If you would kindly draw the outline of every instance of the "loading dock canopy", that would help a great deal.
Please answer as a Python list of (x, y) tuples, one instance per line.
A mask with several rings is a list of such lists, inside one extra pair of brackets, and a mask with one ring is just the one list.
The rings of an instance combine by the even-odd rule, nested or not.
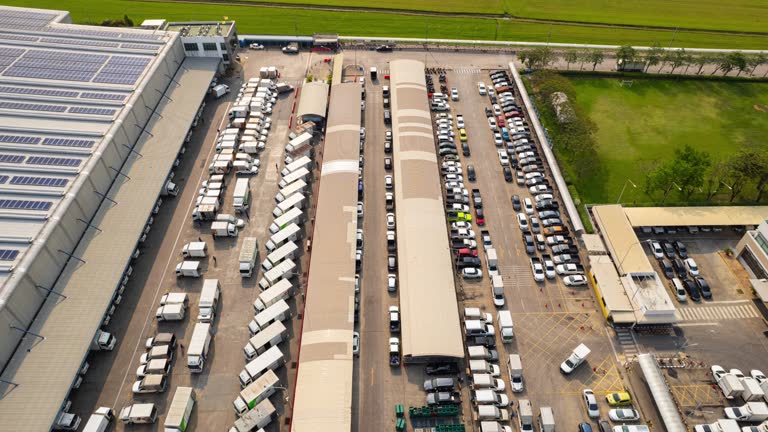
[(713, 206), (711, 207), (630, 207), (624, 208), (624, 212), (632, 227), (671, 226), (756, 226), (768, 219), (768, 206)]
[(670, 390), (666, 384), (665, 379), (657, 365), (655, 358), (650, 354), (640, 354), (637, 358), (645, 379), (660, 415), (668, 432), (686, 432), (687, 430), (682, 421), (672, 397)]
[(654, 271), (643, 248), (627, 218), (621, 205), (607, 205), (593, 206), (592, 211), (601, 233), (606, 241), (606, 245), (614, 260), (621, 276), (630, 273), (653, 273)]
[[(329, 86), (325, 82), (315, 81), (304, 85), (301, 90), (301, 94), (297, 110), (297, 114), (301, 119), (305, 116), (313, 116), (325, 119), (328, 105), (328, 92)], [(359, 103), (358, 108), (359, 111)]]

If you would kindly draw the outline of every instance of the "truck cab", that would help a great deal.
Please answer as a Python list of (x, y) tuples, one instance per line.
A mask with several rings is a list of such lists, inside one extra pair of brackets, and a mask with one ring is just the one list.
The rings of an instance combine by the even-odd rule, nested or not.
[(110, 333), (98, 329), (91, 344), (91, 350), (98, 351), (111, 351), (115, 348), (116, 341), (115, 337)]
[(389, 340), (389, 346), (390, 366), (395, 367), (400, 365), (400, 340), (396, 337), (390, 337)]

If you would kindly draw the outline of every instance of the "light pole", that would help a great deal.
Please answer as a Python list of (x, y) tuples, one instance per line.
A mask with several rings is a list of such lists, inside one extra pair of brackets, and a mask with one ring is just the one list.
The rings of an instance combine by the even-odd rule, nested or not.
[(623, 195), (623, 194), (625, 191), (628, 182), (630, 184), (635, 188), (637, 187), (635, 183), (633, 182), (628, 178), (625, 182), (616, 203), (619, 204)]
[(665, 192), (665, 195), (662, 201), (662, 205), (665, 202), (668, 196), (670, 190), (673, 185), (676, 186), (679, 191), (682, 191), (682, 188), (673, 181), (669, 186)]

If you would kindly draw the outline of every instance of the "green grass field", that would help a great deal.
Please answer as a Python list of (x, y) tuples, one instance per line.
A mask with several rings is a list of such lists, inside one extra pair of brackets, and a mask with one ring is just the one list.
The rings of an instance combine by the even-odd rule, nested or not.
[(29, 6), (70, 11), (75, 22), (100, 22), (106, 19), (122, 17), (126, 13), (136, 22), (149, 18), (165, 18), (171, 20), (214, 20), (226, 16), (237, 21), (239, 34), (294, 34), (333, 33), (358, 36), (392, 36), (421, 38), (427, 35), (431, 38), (474, 39), (565, 42), (601, 44), (621, 44), (650, 45), (657, 41), (666, 43), (674, 37), (676, 46), (723, 48), (762, 49), (768, 46), (768, 37), (745, 36), (665, 30), (651, 30), (534, 23), (476, 18), (441, 18), (378, 12), (332, 12), (303, 9), (235, 6), (195, 3), (175, 3), (158, 1), (92, 0), (5, 0), (5, 4), (13, 6)]
[[(599, 128), (596, 138), (602, 171), (593, 181), (575, 185), (585, 203), (610, 203), (616, 201), (627, 179), (632, 180), (638, 187), (628, 187), (621, 202), (650, 202), (654, 200), (644, 194), (645, 174), (653, 161), (672, 157), (674, 149), (682, 147), (686, 143), (710, 153), (713, 162), (724, 159), (745, 144), (763, 145), (768, 132), (768, 83), (736, 83), (683, 80), (634, 80), (632, 87), (620, 86), (620, 80), (595, 78), (571, 77), (577, 96), (577, 104), (586, 111)], [(676, 201), (679, 197), (673, 193), (668, 201)], [(760, 104), (765, 112), (755, 109), (754, 104)], [(703, 200), (698, 194), (691, 198), (695, 201)]]

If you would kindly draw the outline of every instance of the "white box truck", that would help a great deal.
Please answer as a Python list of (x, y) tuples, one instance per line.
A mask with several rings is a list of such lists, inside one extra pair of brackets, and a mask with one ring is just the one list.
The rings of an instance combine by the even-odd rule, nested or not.
[(524, 389), (523, 374), (523, 370), (520, 356), (517, 354), (510, 354), (507, 361), (507, 365), (512, 392), (522, 392)]
[(541, 432), (555, 432), (555, 420), (553, 410), (551, 407), (544, 406), (540, 408), (540, 414), (538, 419)]
[(261, 354), (273, 346), (277, 346), (281, 342), (287, 337), (287, 330), (281, 321), (275, 321), (266, 328), (260, 331), (250, 338), (244, 347), (244, 353), (247, 361), (253, 360), (256, 356)]
[(500, 274), (491, 274), (491, 283), (493, 298), (494, 305), (497, 307), (503, 307), (505, 303), (504, 290), (504, 285), (503, 280)]
[(207, 244), (204, 242), (191, 242), (184, 245), (182, 249), (182, 257), (185, 258), (193, 257), (198, 258), (207, 257)]
[(279, 385), (279, 380), (277, 376), (272, 370), (268, 370), (260, 377), (243, 389), (233, 403), (234, 409), (237, 416), (241, 416), (249, 410), (253, 409), (257, 404), (271, 396), (275, 391), (275, 387)]
[(478, 405), (477, 408), (478, 420), (485, 420), (508, 421), (509, 419), (509, 412), (505, 409), (503, 409), (493, 405)]
[(534, 428), (533, 424), (534, 422), (533, 411), (532, 406), (530, 400), (522, 399), (518, 399), (518, 420), (521, 432), (533, 432)]
[(764, 390), (760, 387), (760, 383), (755, 379), (750, 377), (745, 377), (747, 378), (742, 379), (742, 384), (744, 388), (744, 392), (742, 393), (742, 397), (745, 402), (756, 401), (762, 401), (765, 396)]
[(240, 250), (239, 259), (239, 272), (241, 277), (251, 277), (259, 254), (258, 250), (257, 239), (254, 237), (245, 237)]
[(90, 351), (112, 351), (116, 343), (116, 338), (112, 334), (99, 329), (96, 332), (90, 346)]
[(197, 316), (198, 322), (209, 323), (214, 321), (221, 291), (219, 281), (218, 279), (204, 279), (203, 286), (198, 304), (198, 318)]
[(514, 326), (510, 310), (501, 310), (497, 312), (497, 322), (502, 342), (506, 343), (508, 342), (512, 342), (514, 338)]
[(119, 417), (124, 424), (151, 424), (155, 422), (157, 418), (157, 409), (153, 403), (137, 403), (122, 408)]
[(267, 256), (262, 263), (262, 267), (263, 271), (267, 272), (279, 264), (288, 259), (294, 259), (299, 254), (300, 250), (297, 244), (293, 242), (288, 242), (283, 245), (268, 255)]
[(240, 372), (239, 377), (241, 388), (245, 388), (249, 384), (259, 377), (268, 370), (275, 370), (280, 367), (285, 363), (285, 359), (281, 350), (276, 346), (269, 349), (250, 362), (246, 364), (245, 368)]
[(175, 269), (175, 273), (177, 277), (201, 277), (201, 266), (199, 261), (189, 261), (185, 260), (177, 264)]
[(298, 192), (305, 192), (307, 188), (307, 183), (303, 180), (299, 179), (289, 184), (282, 188), (280, 188), (275, 197), (275, 202), (279, 203), (283, 201), (288, 197)]
[(284, 187), (297, 180), (301, 180), (308, 181), (310, 175), (310, 171), (305, 168), (301, 168), (283, 177), (278, 184), (280, 188)]
[(73, 431), (77, 430), (81, 422), (81, 418), (75, 414), (64, 412), (60, 412), (56, 419), (53, 429), (58, 430), (69, 430)]
[(156, 313), (156, 318), (159, 322), (164, 321), (176, 321), (183, 320), (185, 316), (186, 309), (183, 304), (167, 304), (157, 308)]
[(230, 92), (230, 90), (228, 86), (224, 84), (221, 84), (214, 86), (211, 92), (217, 98), (223, 97), (226, 94)]
[(262, 291), (258, 297), (252, 304), (257, 314), (280, 300), (286, 300), (294, 294), (292, 282), (288, 279), (281, 279), (274, 285), (266, 290)]
[(483, 359), (491, 361), (498, 361), (498, 352), (495, 350), (490, 350), (484, 346), (468, 346), (467, 348), (469, 359)]
[(301, 224), (303, 221), (303, 213), (301, 209), (294, 208), (289, 210), (284, 214), (274, 220), (274, 222), (270, 225), (269, 230), (271, 234), (275, 234), (282, 229), (290, 224)]
[(290, 196), (286, 199), (277, 204), (272, 213), (274, 217), (278, 217), (293, 208), (303, 209), (306, 199), (304, 195), (300, 191)]
[(274, 322), (286, 320), (290, 315), (290, 309), (285, 300), (278, 300), (278, 301), (261, 312), (256, 315), (252, 321), (248, 325), (250, 333), (253, 335), (266, 328)]
[(739, 378), (732, 374), (726, 373), (718, 380), (718, 384), (723, 392), (724, 396), (728, 399), (733, 399), (739, 396), (744, 392), (744, 388)]
[(748, 402), (742, 406), (736, 407), (728, 407), (724, 408), (725, 414), (728, 419), (746, 422), (758, 422), (768, 420), (768, 405), (764, 402)]
[(495, 248), (490, 248), (486, 250), (486, 263), (488, 268), (489, 274), (498, 274), (498, 269), (497, 254)]
[(272, 235), (265, 245), (268, 252), (272, 252), (283, 245), (288, 242), (295, 242), (301, 236), (301, 229), (297, 224), (293, 223), (278, 231), (276, 234)]
[(164, 423), (164, 432), (184, 432), (187, 430), (190, 417), (195, 404), (195, 393), (193, 388), (180, 386), (176, 389)]
[(475, 395), (474, 400), (475, 404), (480, 405), (494, 405), (500, 407), (505, 407), (509, 405), (509, 399), (507, 395), (503, 393), (498, 393), (491, 389), (477, 389), (474, 391)]
[(484, 360), (469, 360), (470, 371), (472, 374), (479, 373), (486, 373), (490, 374), (494, 377), (500, 377), (500, 369), (498, 365), (492, 364)]
[(504, 392), (506, 388), (506, 384), (503, 380), (499, 378), (495, 378), (487, 373), (471, 374), (472, 384), (474, 388), (483, 389), (492, 389), (500, 392)]
[(197, 323), (194, 328), (192, 336), (187, 353), (187, 366), (192, 373), (199, 373), (203, 371), (209, 350), (212, 337), (210, 323)]
[(480, 432), (513, 432), (513, 430), (510, 426), (502, 425), (496, 421), (480, 421)]
[(239, 232), (237, 225), (224, 221), (214, 221), (211, 225), (211, 231), (212, 235), (215, 239), (219, 237), (224, 237), (237, 236)]
[(290, 279), (294, 277), (296, 265), (291, 259), (285, 259), (284, 261), (276, 265), (270, 270), (264, 273), (258, 284), (261, 289), (265, 290), (274, 285), (281, 279)]
[(81, 432), (105, 432), (109, 426), (110, 423), (114, 417), (114, 413), (112, 409), (108, 407), (99, 407), (90, 417), (88, 421)]
[(235, 421), (233, 426), (228, 432), (250, 432), (259, 429), (258, 432), (271, 423), (271, 421), (277, 417), (277, 412), (269, 399), (264, 399), (252, 409)]
[(235, 185), (233, 197), (233, 206), (237, 212), (241, 212), (248, 208), (249, 204), (250, 193), (249, 178), (238, 178)]
[(308, 132), (305, 132), (290, 141), (285, 147), (285, 152), (288, 154), (299, 152), (308, 147), (311, 147), (312, 134)]
[(565, 374), (569, 374), (584, 361), (591, 351), (586, 345), (582, 343), (575, 348), (570, 356), (561, 364), (560, 368), (561, 372)]
[(160, 305), (163, 306), (167, 304), (183, 304), (185, 307), (188, 306), (189, 301), (189, 297), (187, 293), (179, 292), (169, 292), (160, 297)]
[(313, 169), (313, 163), (312, 159), (308, 156), (303, 156), (286, 165), (282, 171), (280, 175), (285, 176), (302, 168), (306, 168), (309, 170)]

